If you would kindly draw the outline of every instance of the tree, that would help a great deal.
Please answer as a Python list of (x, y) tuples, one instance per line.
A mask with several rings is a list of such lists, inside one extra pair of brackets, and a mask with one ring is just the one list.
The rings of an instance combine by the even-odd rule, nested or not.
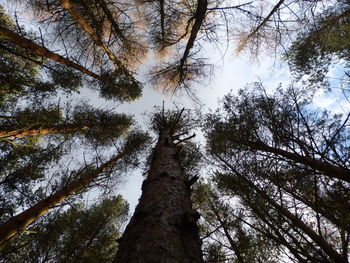
[(138, 22), (131, 12), (134, 8), (134, 2), (129, 3), (109, 0), (90, 1), (60, 1), (62, 2), (50, 1), (37, 0), (33, 1), (26, 1), (26, 7), (30, 8), (36, 14), (38, 22), (46, 27), (63, 43), (71, 48), (68, 52), (75, 57), (89, 61), (89, 67), (96, 68), (100, 66), (107, 67), (114, 65), (118, 67), (127, 65), (129, 69), (135, 64), (142, 62), (143, 53), (147, 54), (145, 44), (142, 40), (142, 34), (137, 30)]
[[(124, 114), (117, 114), (111, 110), (96, 109), (84, 103), (72, 108), (69, 104), (59, 107), (60, 103), (45, 100), (39, 101), (35, 95), (42, 91), (54, 94), (55, 87), (67, 90), (82, 85), (82, 79), (71, 73), (71, 68), (80, 70), (86, 74), (88, 69), (71, 60), (50, 51), (43, 44), (39, 45), (32, 41), (32, 34), (26, 33), (24, 29), (17, 26), (1, 10), (1, 44), (1, 55), (0, 66), (4, 69), (1, 81), (2, 89), (0, 108), (1, 138), (1, 185), (2, 193), (0, 199), (3, 206), (1, 212), (1, 238), (2, 248), (8, 244), (7, 240), (21, 232), (26, 232), (27, 227), (52, 208), (71, 201), (73, 195), (81, 194), (95, 185), (108, 182), (108, 186), (112, 187), (120, 176), (111, 179), (107, 177), (116, 169), (119, 173), (126, 172), (127, 167), (134, 167), (138, 162), (138, 155), (147, 143), (148, 137), (144, 132), (131, 132), (130, 128), (133, 123), (130, 117)], [(69, 172), (68, 164), (62, 164), (72, 152), (71, 148), (63, 146), (67, 140), (63, 136), (37, 141), (29, 137), (47, 134), (61, 133), (65, 135), (74, 133), (84, 134), (84, 140), (79, 142), (81, 150), (87, 142), (93, 145), (95, 154), (90, 150), (89, 156), (83, 155), (85, 165), (73, 172)], [(108, 162), (102, 162), (101, 146), (112, 146), (117, 148), (118, 154)], [(128, 99), (133, 96), (124, 91), (118, 94), (120, 100)], [(52, 56), (61, 65), (49, 62), (43, 57)], [(103, 81), (111, 83), (116, 80), (105, 76)], [(111, 97), (111, 93), (106, 89), (102, 92)], [(119, 83), (124, 90), (126, 85)], [(87, 161), (94, 156), (94, 161)], [(32, 92), (29, 96), (22, 96)]]
[(233, 17), (230, 31), (234, 39), (238, 40), (238, 44), (237, 51), (240, 52), (248, 49), (253, 59), (257, 59), (262, 52), (275, 55), (283, 53), (288, 49), (290, 45), (295, 39), (298, 32), (303, 31), (306, 27), (311, 27), (315, 24), (317, 15), (321, 12), (329, 7), (335, 8), (339, 8), (339, 5), (343, 5), (342, 1), (307, 1), (281, 0), (274, 3), (267, 1), (261, 1), (249, 4), (241, 13), (237, 18)]
[(184, 110), (177, 112), (167, 112), (157, 113), (153, 116), (152, 123), (153, 130), (158, 133), (158, 141), (152, 153), (150, 170), (148, 171), (147, 179), (143, 182), (142, 189), (142, 195), (132, 218), (119, 242), (119, 247), (115, 262), (158, 262), (162, 261), (173, 262), (202, 262), (200, 243), (197, 222), (199, 215), (192, 207), (190, 199), (190, 187), (193, 182), (183, 175), (181, 165), (178, 159), (180, 148), (176, 145), (181, 141), (179, 136), (190, 130), (193, 126), (193, 121), (189, 115), (184, 115)]
[[(121, 100), (134, 100), (140, 96), (141, 90), (139, 82), (135, 80), (130, 80), (128, 76), (124, 76), (120, 74), (103, 75), (99, 75), (72, 61), (43, 47), (13, 31), (5, 27), (1, 26), (0, 29), (0, 37), (12, 43), (17, 45), (26, 50), (33, 53), (37, 56), (47, 58), (57, 62), (63, 64), (68, 67), (78, 70), (83, 73), (101, 82), (102, 94), (109, 98), (113, 96)], [(127, 86), (130, 89), (126, 89)]]
[(331, 65), (338, 62), (340, 60), (344, 60), (347, 68), (350, 58), (348, 41), (350, 32), (349, 27), (350, 29), (350, 7), (348, 3), (344, 2), (340, 2), (336, 8), (329, 8), (317, 17), (316, 21), (299, 34), (285, 55), (291, 66), (292, 71), (296, 76), (299, 79), (308, 74), (310, 83), (317, 84), (324, 81), (327, 73)]
[(285, 91), (280, 89), (273, 96), (269, 96), (261, 86), (255, 84), (253, 92), (249, 89), (240, 92), (239, 96), (227, 95), (224, 101), (225, 116), (219, 113), (208, 116), (207, 128), (208, 150), (219, 169), (216, 175), (219, 188), (233, 196), (238, 196), (243, 204), (249, 208), (253, 217), (259, 222), (259, 229), (266, 237), (286, 247), (289, 251), (291, 257), (300, 262), (308, 261), (323, 262), (347, 262), (349, 229), (349, 222), (347, 202), (349, 194), (347, 189), (349, 168), (347, 158), (349, 152), (347, 146), (349, 135), (346, 125), (348, 117), (343, 118), (339, 115), (331, 116), (326, 112), (321, 112), (311, 109), (310, 105), (312, 101), (309, 93), (291, 88)]
[(97, 203), (87, 207), (82, 203), (74, 204), (65, 211), (58, 210), (51, 214), (43, 216), (41, 220), (33, 225), (28, 233), (12, 240), (8, 246), (0, 252), (2, 258), (8, 262), (102, 262), (112, 262), (114, 256), (117, 249), (117, 244), (116, 240), (120, 234), (122, 226), (125, 222), (128, 216), (128, 203), (120, 196), (105, 198)]
[[(38, 78), (39, 72), (39, 65), (33, 61), (37, 58), (32, 56), (27, 56), (28, 59), (24, 59), (15, 54), (19, 51), (13, 45), (0, 41), (0, 47), (2, 51), (0, 54), (0, 72), (1, 76), (0, 81), (0, 85), (1, 89), (0, 94), (0, 106), (3, 107), (8, 103), (12, 103), (17, 99), (14, 97), (20, 95), (18, 94), (23, 94), (28, 87), (35, 87), (39, 82)], [(1, 25), (11, 29), (15, 28), (14, 23), (9, 16), (5, 14), (2, 6), (0, 6), (0, 21)], [(9, 52), (9, 50), (13, 50), (14, 53)]]
[(38, 146), (38, 144), (28, 147), (28, 145), (19, 145), (5, 144), (1, 146), (0, 175), (0, 190), (1, 194), (0, 199), (0, 223), (4, 222), (10, 218), (24, 207), (29, 206), (36, 202), (38, 192), (36, 186), (40, 181), (45, 180), (48, 171), (48, 167), (52, 166), (60, 162), (61, 158), (68, 152), (69, 145), (65, 147), (65, 143), (64, 141), (57, 144), (50, 144)]
[[(151, 81), (163, 90), (173, 93), (182, 89), (193, 95), (189, 85), (200, 77), (206, 77), (207, 64), (201, 48), (209, 42), (220, 43), (223, 35), (233, 31), (231, 22), (243, 21), (243, 47), (250, 43), (261, 46), (264, 41), (283, 46), (282, 38), (292, 39), (295, 29), (311, 24), (319, 4), (327, 1), (278, 0), (270, 9), (271, 1), (242, 2), (235, 6), (227, 6), (229, 1), (184, 0), (178, 1), (148, 0), (126, 1), (98, 0), (34, 0), (20, 1), (40, 24), (40, 32), (32, 33), (19, 26), (20, 20), (11, 23), (8, 17), (1, 15), (0, 48), (6, 55), (0, 55), (0, 68), (5, 72), (0, 107), (0, 137), (3, 189), (13, 190), (19, 200), (10, 200), (11, 191), (6, 191), (0, 201), (6, 205), (3, 213), (5, 222), (0, 227), (4, 242), (20, 232), (32, 231), (28, 227), (54, 206), (71, 201), (70, 197), (102, 183), (112, 187), (112, 182), (105, 182), (112, 166), (121, 173), (128, 163), (138, 163), (136, 142), (126, 150), (119, 145), (132, 122), (126, 115), (82, 107), (72, 111), (59, 108), (60, 103), (37, 100), (36, 93), (54, 94), (54, 90), (76, 90), (81, 86), (98, 84), (101, 95), (106, 99), (116, 98), (120, 101), (131, 101), (141, 95), (141, 83), (134, 77), (136, 69), (149, 52), (162, 60), (151, 71)], [(206, 126), (208, 139), (208, 155), (218, 170), (209, 182), (215, 185), (203, 199), (201, 208), (205, 218), (202, 226), (211, 239), (205, 243), (206, 260), (247, 262), (252, 261), (275, 261), (288, 256), (292, 261), (331, 262), (347, 262), (349, 235), (349, 137), (346, 127), (348, 118), (310, 110), (308, 97), (292, 89), (270, 97), (257, 85), (252, 91), (241, 92), (240, 96), (227, 95), (224, 106), (228, 113), (224, 117), (221, 113), (209, 115)], [(198, 148), (187, 142), (192, 136), (182, 139), (194, 127), (192, 118), (183, 111), (175, 113), (162, 111), (153, 117), (153, 129), (158, 135), (158, 142), (149, 159), (150, 169), (143, 185), (143, 195), (132, 219), (120, 241), (120, 248), (115, 262), (165, 261), (174, 262), (203, 262), (197, 225), (198, 217), (190, 201), (191, 187), (198, 177), (198, 162), (201, 158)], [(75, 140), (76, 149), (62, 151), (65, 155), (57, 165), (52, 165), (57, 158), (45, 158), (45, 153), (61, 154), (56, 148), (63, 136), (48, 136), (29, 145), (33, 149), (25, 150), (20, 142), (28, 142), (38, 134), (84, 134), (85, 140)], [(101, 156), (112, 154), (100, 152), (113, 145), (118, 147), (117, 155), (106, 162)], [(237, 209), (231, 207), (233, 198), (247, 209), (241, 214), (233, 215)], [(69, 158), (75, 164), (73, 173), (64, 162)], [(87, 142), (91, 143), (88, 152), (81, 153)], [(221, 193), (226, 193), (230, 201), (220, 197)], [(307, 7), (305, 12), (294, 7)], [(126, 157), (120, 162), (116, 162), (120, 156)], [(27, 100), (35, 100), (27, 107)], [(14, 64), (8, 70), (5, 64)], [(33, 94), (24, 98), (22, 94)]]
[(135, 157), (142, 148), (149, 138), (145, 133), (132, 133), (126, 140), (120, 153), (116, 155), (108, 161), (95, 168), (87, 166), (82, 168), (77, 174), (77, 179), (66, 182), (66, 185), (62, 185), (60, 190), (57, 191), (26, 210), (11, 218), (4, 223), (0, 225), (0, 244), (2, 244), (25, 229), (25, 228), (51, 209), (65, 200), (71, 195), (76, 193), (104, 174), (109, 173), (112, 171), (117, 162), (121, 162), (124, 159), (131, 156)]
[(223, 193), (222, 189), (218, 189), (215, 181), (211, 177), (207, 183), (200, 182), (194, 189), (194, 205), (198, 206), (201, 217), (200, 223), (201, 237), (203, 241), (203, 251), (206, 258), (205, 262), (236, 262), (240, 263), (249, 262), (278, 262), (282, 258), (281, 253), (275, 243), (268, 239), (258, 230), (251, 224), (249, 224), (250, 219), (245, 212), (245, 207), (240, 207), (235, 203), (234, 209), (231, 204), (232, 200), (218, 197)]
[[(229, 114), (227, 122), (217, 122), (217, 128), (229, 133), (231, 140), (231, 145), (239, 145), (245, 149), (270, 153), (274, 156), (278, 156), (285, 160), (298, 164), (307, 166), (329, 177), (338, 179), (349, 182), (349, 170), (347, 162), (347, 154), (346, 141), (349, 136), (346, 127), (347, 120), (350, 116), (346, 116), (342, 121), (341, 115), (336, 115), (332, 119), (327, 111), (319, 112), (313, 112), (307, 111), (306, 106), (309, 102), (307, 96), (311, 94), (300, 92), (292, 88), (285, 93), (281, 90), (277, 91), (275, 97), (268, 97), (260, 84), (256, 84), (253, 90), (241, 91), (241, 95), (236, 102), (233, 95), (227, 95), (224, 106)], [(214, 115), (213, 122), (219, 120)], [(212, 137), (217, 133), (211, 133)], [(214, 141), (214, 137), (209, 139)]]
[(36, 110), (30, 109), (21, 109), (16, 111), (10, 116), (8, 115), (0, 121), (2, 127), (0, 130), (0, 140), (7, 140), (19, 138), (26, 138), (32, 136), (40, 136), (54, 134), (70, 135), (79, 133), (83, 135), (86, 140), (92, 144), (101, 146), (110, 144), (113, 140), (129, 130), (133, 123), (131, 117), (124, 114), (118, 114), (109, 110), (95, 109), (86, 104), (82, 103), (66, 114), (65, 119), (60, 109), (56, 106)]

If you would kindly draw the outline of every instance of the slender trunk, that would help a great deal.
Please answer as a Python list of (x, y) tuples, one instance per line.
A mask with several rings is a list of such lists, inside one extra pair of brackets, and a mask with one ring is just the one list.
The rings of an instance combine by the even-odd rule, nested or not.
[(22, 138), (30, 136), (47, 135), (45, 134), (62, 133), (71, 132), (85, 130), (90, 128), (91, 127), (85, 125), (80, 127), (76, 127), (69, 125), (62, 125), (53, 127), (45, 128), (35, 128), (23, 129), (12, 131), (0, 131), (0, 139), (7, 139)]
[(122, 263), (126, 262), (131, 263), (202, 263), (201, 247), (197, 222), (199, 215), (192, 207), (190, 196), (190, 191), (188, 182), (182, 174), (182, 168), (176, 156), (178, 150), (169, 132), (161, 133), (157, 144), (153, 152), (151, 167), (147, 177), (142, 186), (142, 195), (134, 214), (123, 235), (119, 242), (119, 246), (115, 262)]
[(124, 35), (123, 32), (120, 28), (118, 24), (114, 18), (112, 13), (108, 7), (105, 1), (106, 0), (98, 0), (98, 2), (106, 17), (111, 25), (112, 25), (114, 33), (116, 34), (121, 41), (125, 44), (129, 41), (127, 39)]
[(328, 176), (348, 182), (350, 182), (350, 170), (342, 167), (323, 162), (317, 159), (312, 158), (307, 156), (302, 156), (296, 153), (292, 153), (288, 151), (266, 145), (265, 143), (259, 142), (249, 142), (244, 144), (252, 149), (259, 150), (279, 155), (293, 161), (297, 163), (303, 164), (312, 168)]
[(249, 34), (239, 46), (238, 51), (242, 50), (244, 46), (248, 43), (251, 38), (259, 32), (259, 30), (265, 26), (270, 19), (278, 10), (285, 1), (286, 0), (280, 0), (274, 7), (270, 12), (258, 26)]
[(0, 225), (0, 244), (2, 244), (7, 240), (16, 235), (41, 216), (48, 212), (50, 209), (64, 201), (66, 199), (71, 195), (77, 192), (86, 186), (103, 173), (107, 171), (111, 167), (119, 160), (125, 156), (127, 152), (124, 152), (116, 156), (109, 161), (105, 163), (95, 170), (88, 175), (74, 181), (70, 183), (64, 187), (60, 190), (44, 199), (33, 206), (29, 208)]
[(262, 190), (252, 182), (245, 177), (244, 175), (239, 172), (224, 159), (217, 155), (217, 156), (233, 173), (237, 175), (242, 182), (248, 186), (246, 187), (252, 189), (265, 201), (273, 207), (278, 213), (286, 218), (297, 228), (301, 230), (331, 258), (335, 262), (344, 263), (349, 262), (343, 258), (325, 239), (321, 237), (312, 229), (304, 223), (301, 219), (296, 216), (283, 206), (279, 205), (276, 201), (271, 198)]
[(35, 54), (55, 61), (62, 64), (80, 71), (81, 72), (98, 80), (103, 81), (103, 78), (97, 74), (74, 62), (41, 46), (26, 38), (4, 27), (0, 26), (0, 39), (5, 39)]
[(275, 200), (271, 199), (267, 194), (254, 184), (241, 175), (238, 176), (252, 188), (266, 201), (275, 208), (278, 213), (284, 216), (291, 221), (294, 226), (300, 229), (308, 236), (335, 262), (342, 262), (347, 263), (348, 261), (343, 258), (325, 239), (320, 236), (308, 226), (299, 218), (292, 213), (287, 209), (278, 204)]
[[(262, 231), (262, 234), (271, 239), (272, 239), (278, 243), (280, 243), (286, 247), (298, 261), (299, 263), (310, 262), (318, 262), (313, 258), (312, 258), (309, 251), (305, 251), (305, 248), (303, 248), (298, 240), (286, 230), (283, 228), (279, 228), (279, 223), (275, 222), (268, 212), (263, 214), (253, 206), (256, 204), (252, 204), (249, 200), (245, 199), (245, 202), (247, 202), (254, 213), (256, 215), (268, 226), (268, 228), (272, 230), (275, 235), (274, 235), (267, 230), (267, 232)], [(292, 241), (286, 239), (283, 233), (289, 237)], [(308, 259), (306, 260), (302, 257), (303, 256)], [(296, 247), (296, 248), (292, 245), (293, 243)]]
[(165, 47), (165, 15), (164, 4), (164, 0), (160, 0), (158, 1), (159, 3), (159, 8), (160, 20), (161, 28), (162, 44), (162, 49), (166, 48)]
[(226, 237), (229, 242), (229, 243), (237, 258), (237, 262), (240, 263), (244, 263), (245, 261), (242, 255), (238, 246), (237, 246), (235, 242), (232, 238), (229, 232), (226, 224), (222, 218), (221, 217), (213, 203), (212, 204), (211, 200), (208, 200), (211, 208), (219, 223), (221, 228), (222, 228)]
[(77, 9), (75, 8), (70, 0), (62, 0), (61, 2), (61, 6), (68, 11), (77, 24), (81, 26), (84, 31), (89, 35), (96, 45), (100, 47), (108, 56), (110, 60), (114, 63), (117, 68), (124, 69), (123, 65), (121, 63), (114, 54), (108, 47), (108, 46), (104, 44), (101, 38), (88, 23), (84, 17), (80, 15)]
[(195, 21), (192, 27), (190, 36), (187, 42), (184, 53), (180, 61), (179, 69), (180, 75), (180, 79), (182, 79), (185, 63), (188, 58), (190, 51), (192, 48), (196, 40), (198, 32), (199, 32), (205, 18), (207, 10), (208, 3), (207, 0), (198, 0), (196, 12), (194, 18), (195, 16)]
[[(86, 33), (87, 33), (97, 46), (99, 46), (107, 55), (114, 65), (115, 67), (119, 72), (119, 76), (125, 75), (128, 81), (129, 81), (135, 84), (139, 83), (133, 76), (130, 72), (115, 55), (108, 47), (108, 46), (104, 44), (100, 36), (98, 36), (94, 30), (88, 23), (85, 19), (85, 18), (81, 16), (70, 0), (62, 0), (61, 2), (61, 6), (66, 9), (73, 18), (77, 24), (79, 24)], [(126, 86), (122, 86), (123, 89), (128, 88), (127, 84)]]
[[(281, 187), (285, 192), (289, 194), (294, 198), (300, 201), (321, 215), (340, 228), (345, 230), (350, 233), (350, 226), (349, 217), (344, 220), (337, 218), (338, 214), (339, 213), (334, 213), (329, 206), (324, 206), (322, 205), (323, 201), (320, 197), (316, 203), (312, 201), (306, 197), (301, 196), (291, 189), (287, 187), (282, 185)], [(270, 179), (271, 182), (275, 184), (275, 180)]]

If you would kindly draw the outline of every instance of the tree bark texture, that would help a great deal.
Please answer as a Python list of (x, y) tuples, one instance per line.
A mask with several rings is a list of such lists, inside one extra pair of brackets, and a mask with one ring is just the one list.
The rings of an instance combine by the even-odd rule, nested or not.
[(74, 62), (62, 56), (51, 51), (44, 47), (39, 45), (28, 39), (4, 27), (0, 26), (0, 39), (5, 39), (35, 54), (55, 61), (62, 64), (80, 71), (81, 72), (98, 80), (103, 81), (103, 78), (97, 74)]
[(86, 186), (105, 172), (111, 167), (119, 160), (124, 157), (128, 153), (123, 152), (102, 165), (94, 171), (87, 175), (70, 183), (66, 186), (29, 208), (0, 225), (0, 245), (4, 243), (7, 240), (16, 235), (25, 229), (29, 225), (40, 217), (45, 214), (52, 208), (61, 203), (71, 195), (77, 192)]
[(61, 125), (59, 126), (43, 128), (35, 128), (23, 129), (12, 131), (0, 131), (0, 139), (7, 139), (22, 138), (30, 136), (35, 136), (51, 134), (58, 133), (63, 133), (79, 131), (85, 130), (90, 128), (91, 127), (85, 125), (80, 127), (75, 127), (71, 125)]
[(202, 263), (201, 243), (197, 223), (199, 215), (192, 207), (190, 196), (190, 185), (183, 175), (181, 166), (177, 158), (178, 147), (173, 142), (172, 136), (166, 132), (161, 133), (157, 144), (153, 151), (151, 167), (147, 177), (142, 186), (142, 195), (136, 208), (135, 212), (122, 237), (119, 241), (119, 246), (115, 262), (118, 263), (186, 263)]

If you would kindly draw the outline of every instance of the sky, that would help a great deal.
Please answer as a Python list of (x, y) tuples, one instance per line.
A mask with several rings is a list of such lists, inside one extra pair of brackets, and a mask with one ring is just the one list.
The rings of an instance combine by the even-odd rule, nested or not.
[[(266, 57), (262, 60), (258, 61), (252, 61), (247, 54), (235, 54), (233, 51), (222, 60), (218, 54), (212, 54), (211, 61), (218, 61), (215, 65), (215, 73), (211, 78), (211, 82), (207, 85), (197, 85), (193, 88), (197, 91), (198, 97), (203, 104), (201, 108), (202, 113), (206, 113), (219, 107), (219, 101), (227, 94), (231, 91), (236, 92), (244, 87), (248, 84), (255, 82), (261, 82), (270, 93), (280, 84), (284, 87), (290, 86), (293, 80), (286, 62), (279, 60), (276, 61), (274, 57)], [(143, 95), (141, 99), (135, 102), (120, 105), (119, 108), (124, 112), (134, 114), (139, 124), (146, 124), (143, 113), (147, 112), (151, 112), (154, 106), (161, 106), (164, 100), (165, 106), (171, 108), (174, 104), (191, 109), (193, 109), (199, 106), (187, 96), (166, 96), (149, 85), (146, 85), (143, 91)], [(338, 78), (342, 77), (344, 70), (344, 65), (338, 65), (330, 70), (328, 76), (330, 80), (330, 92), (323, 89), (317, 90), (315, 94), (314, 106), (323, 109), (330, 110), (335, 113), (346, 113), (350, 112), (350, 103), (344, 99), (344, 95), (339, 85)], [(128, 176), (123, 186), (119, 188), (120, 193), (128, 200), (132, 211), (137, 204), (141, 193), (141, 185), (144, 178), (139, 170)], [(204, 139), (199, 131), (199, 136), (196, 140), (204, 145)], [(345, 88), (350, 85), (344, 83)]]
[[(277, 59), (272, 56), (262, 56), (259, 61), (252, 61), (247, 54), (236, 54), (233, 48), (229, 48), (224, 58), (222, 58), (221, 54), (211, 46), (205, 46), (203, 53), (207, 56), (214, 67), (214, 76), (208, 76), (210, 82), (196, 84), (193, 88), (196, 92), (201, 103), (201, 112), (205, 113), (218, 107), (218, 102), (223, 96), (231, 91), (235, 92), (252, 82), (262, 82), (266, 89), (272, 91), (281, 83), (285, 86), (291, 84), (291, 77), (286, 63)], [(100, 106), (117, 107), (117, 111), (120, 112), (133, 114), (137, 122), (146, 129), (144, 114), (148, 112), (152, 112), (154, 106), (161, 106), (163, 101), (166, 108), (172, 108), (176, 105), (182, 107), (193, 109), (200, 107), (187, 96), (173, 96), (165, 95), (153, 88), (146, 80), (145, 73), (153, 62), (149, 60), (138, 72), (138, 79), (145, 83), (142, 98), (134, 102), (121, 104), (115, 102), (107, 101), (98, 98), (98, 94), (89, 90), (82, 90), (78, 97), (88, 99), (93, 105)], [(341, 91), (334, 89), (333, 94), (327, 93), (323, 90), (316, 91), (316, 96), (315, 105), (321, 107), (341, 112), (347, 112), (350, 110), (348, 102), (344, 101)], [(133, 210), (141, 193), (141, 185), (143, 178), (140, 171), (135, 171), (124, 179), (125, 183), (118, 188), (119, 192), (127, 199), (130, 204), (131, 210)], [(343, 67), (333, 69), (330, 73), (330, 77), (337, 78), (342, 75)], [(204, 144), (203, 138), (199, 133), (197, 140)], [(10, 12), (14, 11), (13, 7), (9, 7)], [(334, 88), (337, 84), (334, 81)], [(9, 2), (0, 0), (0, 2)]]
[[(247, 56), (241, 55), (234, 55), (232, 50), (232, 55), (227, 55), (222, 61), (218, 54), (212, 54), (211, 61), (218, 62), (214, 65), (215, 71), (214, 76), (211, 76), (211, 80), (209, 84), (202, 85), (198, 84), (194, 87), (199, 99), (203, 105), (199, 105), (187, 96), (173, 96), (165, 95), (146, 84), (141, 99), (135, 102), (123, 104), (118, 107), (122, 112), (134, 114), (138, 123), (146, 125), (146, 121), (143, 113), (148, 112), (152, 112), (154, 106), (161, 106), (163, 101), (166, 108), (172, 108), (175, 104), (180, 107), (184, 107), (187, 109), (193, 109), (201, 107), (201, 113), (206, 113), (210, 110), (215, 110), (218, 106), (218, 101), (231, 91), (235, 92), (244, 87), (249, 83), (262, 81), (268, 89), (273, 89), (277, 87), (279, 83), (287, 81), (289, 74), (287, 65), (283, 63), (277, 66), (274, 58), (267, 59), (259, 63), (251, 61)], [(141, 193), (141, 185), (144, 178), (139, 170), (129, 175), (123, 186), (119, 188), (120, 193), (128, 200), (132, 212), (137, 203)], [(200, 131), (196, 131), (198, 136), (195, 140), (203, 145), (204, 139)]]

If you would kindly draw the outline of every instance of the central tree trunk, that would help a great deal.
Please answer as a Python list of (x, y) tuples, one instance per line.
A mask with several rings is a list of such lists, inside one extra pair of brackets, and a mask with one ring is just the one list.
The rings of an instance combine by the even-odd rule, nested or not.
[(183, 175), (182, 168), (177, 158), (178, 148), (174, 143), (170, 132), (166, 131), (160, 133), (159, 139), (157, 144), (153, 151), (151, 167), (147, 177), (142, 186), (142, 195), (136, 208), (135, 212), (122, 237), (119, 241), (119, 247), (115, 262), (120, 263), (126, 262), (131, 263), (198, 263), (202, 263), (201, 245), (197, 223), (199, 215), (192, 207), (190, 196), (190, 186), (187, 179)]

